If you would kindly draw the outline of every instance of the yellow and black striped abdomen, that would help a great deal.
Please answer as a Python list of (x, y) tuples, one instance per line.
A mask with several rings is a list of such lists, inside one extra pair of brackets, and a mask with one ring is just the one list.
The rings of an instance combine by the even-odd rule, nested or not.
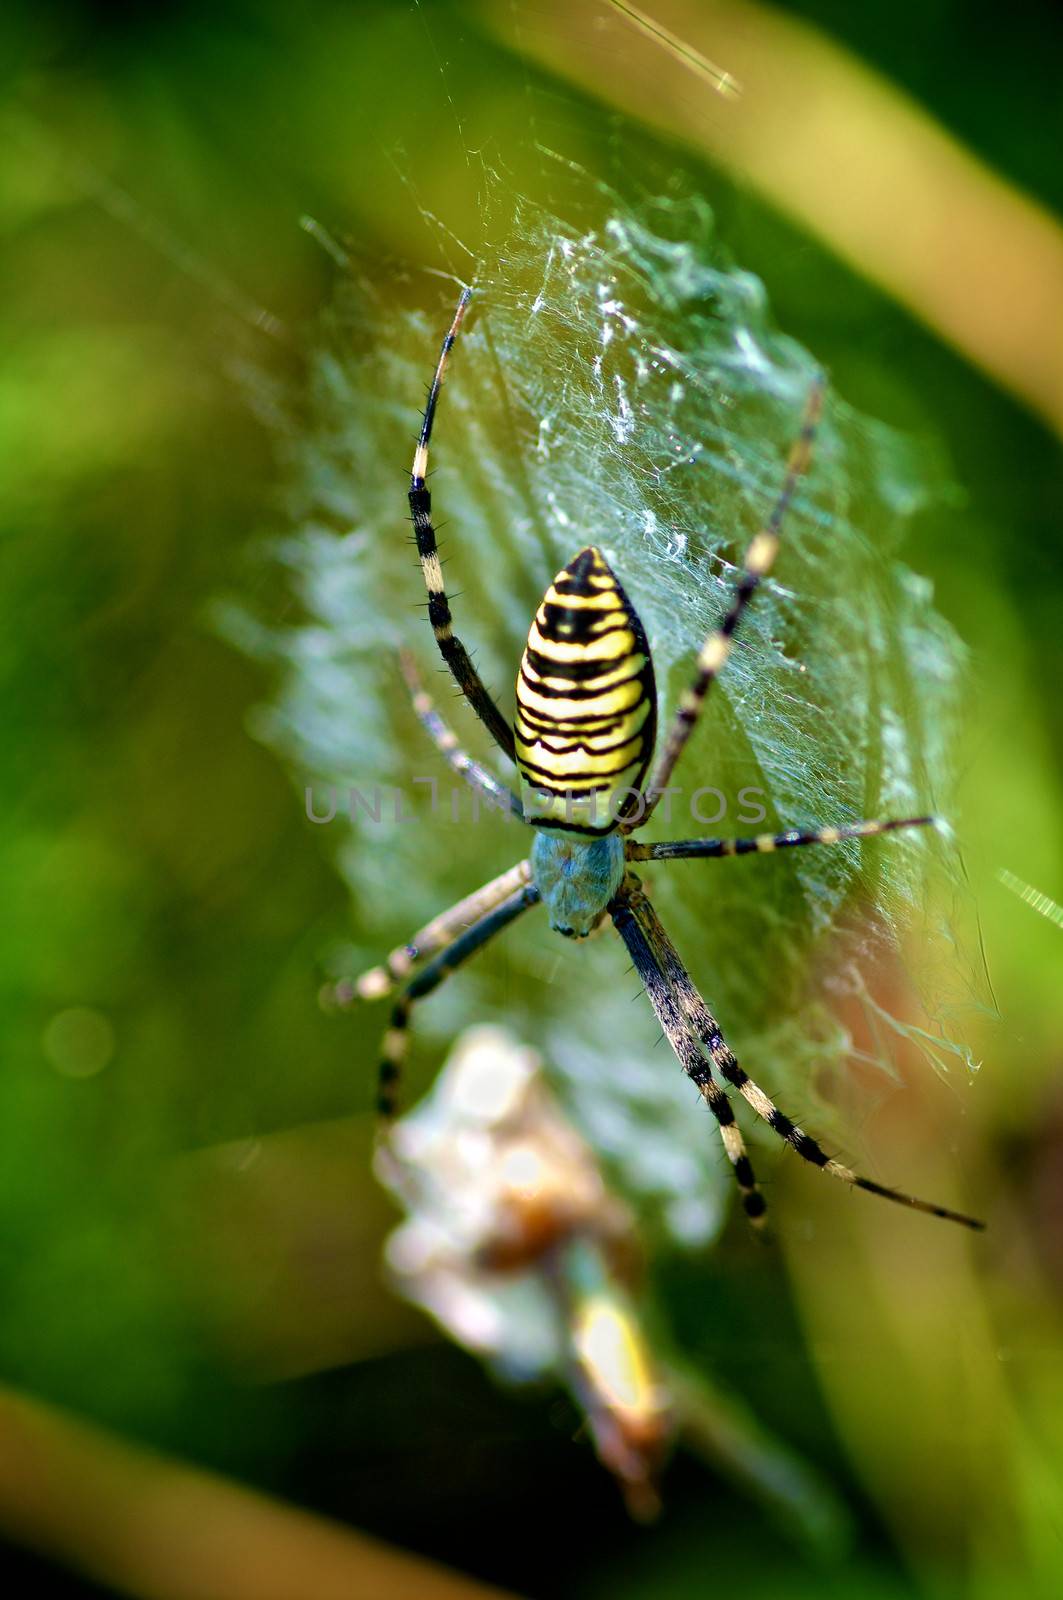
[(529, 823), (594, 835), (608, 833), (635, 804), (634, 790), (640, 785), (653, 751), (656, 727), (656, 688), (648, 643), (640, 619), (599, 549), (588, 546), (558, 575), (543, 599), (531, 629), (516, 686), (515, 746), (525, 817)]

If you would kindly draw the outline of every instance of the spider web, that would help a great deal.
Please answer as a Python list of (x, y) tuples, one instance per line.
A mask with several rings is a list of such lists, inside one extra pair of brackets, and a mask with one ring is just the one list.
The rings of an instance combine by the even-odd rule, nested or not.
[[(745, 545), (770, 511), (817, 362), (772, 323), (765, 285), (728, 258), (706, 201), (675, 183), (623, 195), (549, 152), (551, 205), (509, 194), (498, 175), (484, 174), (484, 239), (466, 248), (427, 210), (422, 213), (436, 268), (362, 267), (345, 254), (313, 354), (304, 405), (283, 439), (292, 533), (272, 547), (303, 615), (280, 630), (230, 610), (226, 628), (281, 668), (278, 694), (257, 727), (314, 789), (320, 814), (334, 785), (342, 808), (327, 834), (352, 895), (354, 937), (329, 957), (335, 973), (359, 971), (441, 909), (527, 852), (530, 835), (486, 810), (478, 822), (417, 727), (396, 670), (396, 648), (413, 647), (436, 699), (471, 751), (491, 765), (495, 754), (440, 666), (420, 605), (424, 591), (402, 517), (418, 408), (462, 281), (476, 289), (436, 418), (431, 482), (457, 627), (506, 713), (529, 621), (549, 580), (586, 542), (600, 543), (638, 609), (652, 644), (665, 726), (703, 636), (722, 616)], [(669, 826), (658, 811), (647, 837), (731, 834), (945, 810), (964, 649), (933, 606), (930, 586), (896, 556), (911, 522), (944, 489), (928, 455), (830, 392), (810, 474), (788, 515), (774, 579), (762, 589), (675, 780), (683, 786)], [(873, 844), (797, 851), (766, 861), (645, 865), (641, 874), (738, 1055), (789, 1109), (823, 1126), (815, 1084), (847, 1056), (890, 1068), (898, 1047), (914, 1043), (938, 1070), (969, 1061), (951, 1026), (969, 1000), (969, 966), (954, 948), (953, 901), (963, 890), (948, 840), (920, 830)], [(701, 1241), (716, 1227), (732, 1186), (709, 1120), (689, 1115), (697, 1096), (663, 1046), (613, 937), (571, 948), (534, 913), (415, 1014), (423, 1064), (467, 1020), (505, 1019), (543, 1052), (585, 1134), (676, 1240)], [(901, 930), (914, 920), (918, 975), (904, 969)], [(377, 1031), (367, 1028), (363, 1078), (369, 1098)], [(438, 779), (439, 814), (428, 815), (426, 780)], [(341, 815), (351, 785), (368, 801)]]

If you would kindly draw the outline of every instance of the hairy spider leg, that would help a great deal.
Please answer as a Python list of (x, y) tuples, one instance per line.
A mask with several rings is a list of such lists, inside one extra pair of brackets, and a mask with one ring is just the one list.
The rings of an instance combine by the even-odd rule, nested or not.
[(457, 338), (471, 294), (470, 288), (462, 291), (450, 328), (444, 339), (425, 407), (423, 422), (415, 453), (408, 496), (418, 553), (428, 596), (428, 615), (439, 650), (461, 691), (496, 743), (510, 759), (514, 760), (514, 740), (512, 730), (482, 681), (464, 645), (454, 633), (431, 512), (431, 495), (426, 485), (428, 452), (434, 418), (450, 352)]
[(694, 679), (682, 695), (663, 750), (644, 798), (644, 807), (621, 825), (626, 832), (642, 826), (652, 813), (666, 787), (700, 715), (709, 689), (727, 662), (739, 623), (758, 586), (771, 570), (779, 545), (781, 526), (810, 461), (812, 446), (823, 404), (824, 379), (818, 374), (810, 389), (800, 430), (790, 452), (783, 485), (769, 520), (749, 545), (730, 608), (718, 629), (708, 636), (698, 657)]
[(759, 853), (769, 853), (792, 847), (821, 844), (829, 845), (852, 839), (873, 837), (903, 828), (933, 826), (938, 820), (930, 815), (912, 818), (869, 821), (804, 831), (790, 830), (776, 835), (764, 834), (747, 838), (706, 838), (643, 844), (632, 840), (626, 843), (625, 856), (628, 861), (648, 861), (711, 857), (728, 857)]
[(384, 1042), (378, 1077), (377, 1111), (383, 1121), (390, 1123), (396, 1115), (399, 1083), (408, 1045), (410, 1017), (413, 1006), (433, 992), (447, 977), (525, 911), (539, 902), (540, 896), (534, 885), (526, 884), (481, 918), (456, 939), (411, 980), (393, 1007)]
[(803, 1159), (847, 1184), (933, 1216), (951, 1220), (973, 1230), (983, 1230), (984, 1222), (871, 1181), (826, 1154), (818, 1141), (793, 1122), (743, 1070), (724, 1039), (717, 1022), (690, 977), (637, 878), (630, 874), (620, 894), (656, 955), (682, 1006), (721, 1076), (741, 1093), (757, 1114)]
[(353, 982), (342, 980), (324, 992), (323, 1000), (342, 1009), (358, 1000), (369, 1001), (387, 997), (397, 985), (408, 979), (417, 964), (447, 947), (503, 901), (531, 881), (530, 863), (526, 858), (449, 908), (412, 935), (409, 941), (391, 952), (384, 963), (365, 972)]
[(766, 1214), (766, 1202), (756, 1183), (753, 1169), (729, 1099), (715, 1079), (694, 1033), (685, 1019), (672, 987), (635, 912), (631, 896), (632, 886), (638, 882), (631, 876), (609, 906), (613, 922), (628, 951), (658, 1020), (680, 1064), (702, 1095), (716, 1119), (723, 1144), (741, 1193), (744, 1212), (754, 1225), (762, 1227)]
[(483, 794), (490, 804), (523, 820), (523, 808), (518, 796), (498, 780), (462, 748), (457, 736), (437, 710), (421, 679), (413, 655), (403, 648), (400, 652), (400, 663), (415, 713), (429, 737), (453, 771), (462, 778), (475, 790)]

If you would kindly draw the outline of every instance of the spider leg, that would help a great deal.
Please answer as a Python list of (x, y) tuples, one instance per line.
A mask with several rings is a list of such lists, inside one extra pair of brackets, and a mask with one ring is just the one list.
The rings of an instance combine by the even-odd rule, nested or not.
[(344, 980), (326, 988), (322, 994), (322, 1002), (345, 1009), (358, 1000), (368, 1001), (387, 997), (397, 985), (408, 978), (418, 962), (434, 955), (451, 943), (509, 896), (530, 882), (530, 863), (522, 860), (439, 915), (415, 933), (408, 942), (392, 951), (383, 964), (368, 970), (352, 982)]
[(452, 617), (446, 593), (431, 512), (431, 495), (426, 485), (428, 452), (434, 418), (450, 352), (457, 338), (472, 291), (466, 288), (462, 293), (450, 328), (444, 339), (427, 400), (422, 426), (415, 453), (408, 496), (419, 558), (428, 596), (428, 615), (440, 652), (466, 699), (504, 753), (513, 761), (515, 755), (513, 731), (483, 683), (465, 647), (452, 630)]
[(862, 1177), (825, 1153), (818, 1141), (793, 1122), (743, 1070), (723, 1038), (717, 1022), (694, 985), (651, 904), (635, 878), (630, 875), (620, 893), (625, 894), (631, 915), (654, 951), (677, 996), (682, 1010), (691, 1022), (721, 1076), (741, 1093), (757, 1114), (805, 1160), (844, 1183), (931, 1215), (947, 1219), (981, 1231), (986, 1224), (965, 1214), (955, 1212)]
[(645, 844), (629, 841), (625, 849), (625, 858), (630, 861), (647, 861), (704, 857), (728, 857), (756, 853), (769, 853), (786, 848), (817, 844), (834, 844), (848, 839), (872, 837), (903, 828), (935, 825), (936, 819), (932, 815), (912, 818), (865, 821), (847, 825), (803, 831), (791, 830), (777, 835), (765, 834), (747, 838), (710, 839), (706, 838)]
[(410, 1016), (413, 1006), (433, 992), (447, 977), (526, 910), (539, 902), (540, 896), (534, 885), (526, 884), (468, 928), (411, 980), (393, 1006), (378, 1075), (377, 1112), (386, 1123), (394, 1119), (397, 1107), (398, 1086), (408, 1046)]
[(783, 485), (767, 523), (757, 534), (746, 551), (744, 568), (736, 586), (731, 606), (718, 629), (708, 636), (698, 657), (694, 679), (682, 696), (653, 776), (644, 796), (644, 806), (623, 827), (626, 832), (645, 824), (665, 790), (699, 716), (709, 689), (726, 664), (739, 623), (755, 591), (771, 569), (778, 547), (782, 523), (795, 495), (799, 480), (809, 465), (812, 445), (823, 402), (823, 378), (817, 375), (810, 390), (800, 431), (791, 449)]
[(461, 748), (457, 736), (442, 718), (424, 687), (412, 654), (403, 648), (400, 652), (400, 664), (416, 715), (427, 733), (450, 767), (493, 805), (523, 820), (523, 807), (517, 795), (498, 780)]
[(684, 1017), (673, 988), (656, 956), (635, 909), (634, 893), (638, 882), (630, 875), (610, 906), (613, 922), (628, 951), (660, 1024), (681, 1066), (700, 1091), (716, 1119), (724, 1146), (742, 1195), (742, 1203), (747, 1216), (757, 1227), (763, 1224), (767, 1204), (760, 1190), (728, 1097), (714, 1078), (695, 1036)]

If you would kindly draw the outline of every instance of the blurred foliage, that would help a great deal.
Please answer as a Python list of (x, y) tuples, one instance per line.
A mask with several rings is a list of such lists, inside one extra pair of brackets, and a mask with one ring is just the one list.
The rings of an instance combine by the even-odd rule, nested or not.
[[(1060, 931), (998, 882), (1000, 868), (1063, 901), (1060, 829), (1063, 634), (1058, 443), (894, 307), (721, 173), (646, 139), (647, 155), (704, 189), (732, 257), (767, 283), (776, 321), (824, 364), (853, 407), (934, 443), (960, 492), (919, 512), (902, 552), (973, 656), (954, 819), (1002, 1024), (972, 1023), (967, 1042), (985, 1065), (973, 1084), (939, 1084), (919, 1060), (901, 1060), (902, 1086), (872, 1113), (862, 1077), (833, 1084), (844, 1122), (886, 1174), (931, 1194), (956, 1157), (992, 1231), (976, 1248), (777, 1163), (771, 1190), (786, 1266), (732, 1228), (709, 1254), (659, 1259), (655, 1285), (686, 1352), (840, 1484), (862, 1522), (859, 1554), (844, 1571), (818, 1572), (764, 1533), (759, 1514), (689, 1461), (668, 1477), (665, 1521), (650, 1536), (630, 1528), (559, 1397), (508, 1397), (388, 1295), (377, 1275), (389, 1209), (369, 1177), (369, 1124), (367, 1072), (378, 1017), (336, 1022), (316, 1007), (320, 961), (351, 938), (349, 897), (288, 776), (251, 733), (268, 677), (217, 636), (209, 611), (222, 593), (278, 626), (303, 620), (260, 547), (285, 521), (273, 424), (297, 422), (314, 325), (337, 268), (296, 223), (307, 212), (380, 266), (380, 291), (436, 313), (441, 299), (392, 278), (397, 263), (434, 265), (422, 203), (462, 239), (483, 238), (483, 150), (515, 190), (540, 201), (543, 142), (607, 179), (618, 127), (608, 108), (608, 61), (594, 102), (542, 80), (449, 3), (97, 7), (11, 4), (0, 20), (1, 466), (6, 784), (2, 785), (4, 1073), (0, 1080), (3, 1374), (9, 1382), (522, 1592), (677, 1596), (740, 1585), (747, 1595), (1056, 1595), (1061, 1571), (1060, 1242)], [(905, 85), (1006, 177), (1059, 206), (1055, 80), (1059, 13), (1021, 2), (985, 23), (957, 5), (799, 7)], [(380, 461), (401, 513), (405, 457)], [(338, 1282), (350, 1308), (328, 1322)]]

